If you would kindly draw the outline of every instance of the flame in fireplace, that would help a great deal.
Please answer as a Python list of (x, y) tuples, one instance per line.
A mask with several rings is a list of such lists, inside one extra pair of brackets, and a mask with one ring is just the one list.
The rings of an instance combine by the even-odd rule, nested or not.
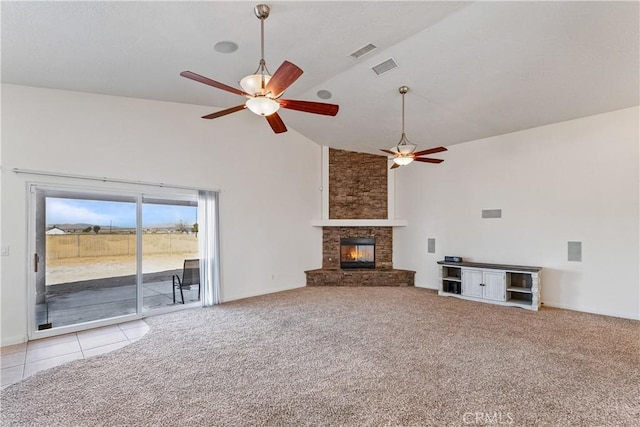
[(356, 245), (358, 246), (353, 246), (349, 247), (349, 250), (345, 258), (349, 261), (373, 261), (373, 246), (362, 246)]
[(340, 268), (375, 268), (375, 238), (340, 238)]

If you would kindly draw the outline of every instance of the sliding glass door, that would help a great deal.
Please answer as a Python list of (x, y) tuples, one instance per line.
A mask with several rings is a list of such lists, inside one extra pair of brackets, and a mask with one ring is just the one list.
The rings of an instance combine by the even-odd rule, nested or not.
[(151, 310), (198, 302), (200, 297), (199, 278), (185, 277), (185, 260), (199, 260), (198, 249), (197, 198), (196, 194), (175, 196), (156, 196), (139, 193), (115, 193), (33, 186), (34, 226), (33, 280), (35, 289), (34, 331), (61, 328), (135, 315)]
[(185, 199), (179, 200), (144, 196), (142, 203), (142, 227), (143, 307), (145, 311), (178, 304), (198, 302), (200, 298), (199, 275), (197, 201)]

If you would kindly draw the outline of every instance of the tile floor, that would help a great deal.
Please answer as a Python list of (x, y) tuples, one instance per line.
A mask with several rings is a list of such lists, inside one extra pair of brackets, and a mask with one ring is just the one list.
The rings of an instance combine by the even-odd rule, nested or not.
[(39, 371), (63, 364), (74, 360), (102, 354), (118, 349), (138, 340), (147, 333), (149, 327), (142, 319), (129, 322), (37, 340), (10, 346), (0, 347), (0, 384), (2, 388), (28, 377)]

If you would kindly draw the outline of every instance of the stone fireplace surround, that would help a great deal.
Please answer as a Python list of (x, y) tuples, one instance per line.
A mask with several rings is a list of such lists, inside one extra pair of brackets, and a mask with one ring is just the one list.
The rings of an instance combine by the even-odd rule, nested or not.
[(323, 227), (323, 269), (340, 269), (340, 238), (351, 238), (372, 237), (376, 238), (375, 259), (376, 268), (383, 268), (388, 269), (392, 268), (392, 231), (391, 227)]
[[(415, 271), (393, 269), (393, 230), (391, 226), (323, 226), (323, 260), (321, 269), (306, 271), (307, 286), (414, 286)], [(386, 219), (388, 211), (387, 206), (387, 157), (329, 149), (329, 205), (330, 219), (346, 220), (357, 219)], [(340, 238), (376, 237), (375, 255), (375, 269), (340, 269)]]

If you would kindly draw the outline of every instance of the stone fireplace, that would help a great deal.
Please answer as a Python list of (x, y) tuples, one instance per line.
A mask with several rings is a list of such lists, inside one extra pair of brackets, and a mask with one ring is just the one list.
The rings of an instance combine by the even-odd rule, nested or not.
[(341, 264), (341, 241), (344, 239), (375, 239), (374, 268), (392, 268), (392, 227), (323, 227), (323, 263), (322, 267), (326, 269), (339, 269), (344, 267)]
[[(393, 269), (393, 229), (388, 220), (387, 173), (388, 166), (386, 157), (368, 154), (329, 149), (329, 219), (323, 227), (323, 260), (321, 269), (307, 271), (307, 286), (413, 286), (415, 271)], [(365, 261), (345, 260), (344, 254), (348, 259), (358, 255), (364, 255)], [(374, 254), (357, 254), (358, 249), (372, 250)], [(344, 224), (356, 220), (353, 226)], [(364, 222), (376, 225), (360, 225)], [(357, 248), (362, 245), (369, 246), (368, 248)]]

